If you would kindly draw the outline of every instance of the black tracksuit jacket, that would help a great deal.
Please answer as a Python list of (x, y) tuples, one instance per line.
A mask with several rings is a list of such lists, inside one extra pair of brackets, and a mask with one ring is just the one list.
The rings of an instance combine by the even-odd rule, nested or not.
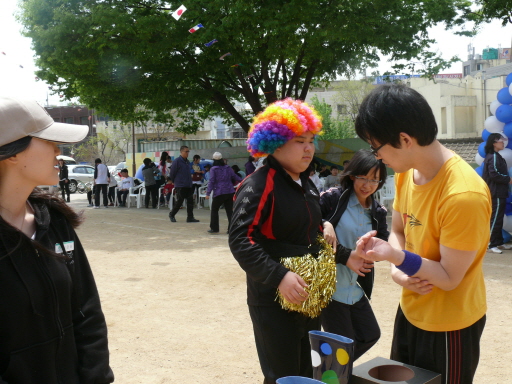
[[(62, 384), (111, 383), (115, 379), (109, 365), (109, 356), (106, 325), (94, 279), (83, 248), (75, 232), (63, 215), (45, 204), (31, 201), (35, 211), (37, 230), (35, 239), (51, 250), (68, 246), (66, 260), (36, 252), (30, 239), (24, 236), (20, 247), (9, 254), (8, 250), (13, 250), (15, 239), (4, 239), (0, 243), (0, 383), (19, 384)], [(69, 250), (70, 242), (74, 242), (74, 250)]]
[[(321, 194), (320, 202), (323, 219), (331, 223), (335, 229), (347, 207), (350, 196), (353, 192), (352, 188), (344, 190), (340, 188), (331, 188), (329, 191)], [(372, 203), (370, 212), (372, 219), (372, 229), (377, 231), (376, 237), (387, 241), (389, 237), (389, 233), (386, 220), (387, 211), (385, 207), (380, 204), (372, 197)], [(374, 269), (372, 268), (370, 273), (365, 273), (365, 277), (359, 276), (357, 281), (370, 300), (373, 287), (374, 277)], [(336, 262), (346, 265), (349, 257), (352, 250), (338, 244)]]
[(506, 162), (498, 152), (495, 152), (491, 154), (487, 154), (485, 158), (482, 176), (485, 182), (487, 183), (493, 198), (508, 198), (509, 194), (509, 188), (510, 176), (509, 176)]
[(236, 191), (232, 218), (230, 228), (229, 243), (232, 254), (247, 274), (248, 305), (267, 306), (280, 305), (275, 301), (278, 286), (288, 270), (278, 261), (282, 257), (304, 255), (308, 253), (318, 251), (318, 247), (314, 245), (316, 237), (321, 230), (321, 216), (318, 191), (305, 172), (300, 175), (302, 186), (296, 183), (286, 172), (272, 155), (267, 157), (266, 164), (247, 177)]

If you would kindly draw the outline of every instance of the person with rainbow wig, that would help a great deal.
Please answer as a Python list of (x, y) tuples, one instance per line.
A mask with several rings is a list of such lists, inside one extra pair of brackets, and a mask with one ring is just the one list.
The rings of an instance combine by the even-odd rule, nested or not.
[(247, 141), (249, 153), (254, 157), (268, 156), (264, 165), (246, 178), (236, 192), (232, 219), (229, 230), (229, 244), (233, 255), (247, 275), (248, 306), (253, 325), (257, 350), (264, 377), (264, 384), (274, 384), (280, 377), (291, 376), (312, 377), (311, 350), (308, 335), (309, 330), (320, 330), (320, 320), (295, 312), (284, 310), (276, 300), (278, 291), (291, 303), (300, 304), (307, 299), (306, 284), (303, 279), (283, 266), (279, 261), (281, 257), (300, 256), (319, 251), (318, 246), (314, 242), (322, 226), (322, 217), (319, 202), (319, 192), (309, 178), (308, 168), (315, 154), (314, 139), (322, 130), (321, 118), (313, 108), (304, 102), (287, 98), (272, 104), (254, 118)]

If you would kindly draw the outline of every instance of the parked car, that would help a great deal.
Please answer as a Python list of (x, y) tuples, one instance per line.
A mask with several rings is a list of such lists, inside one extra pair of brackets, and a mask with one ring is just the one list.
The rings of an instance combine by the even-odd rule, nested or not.
[(68, 177), (70, 181), (69, 184), (70, 193), (75, 193), (77, 189), (77, 185), (80, 180), (85, 183), (90, 182), (94, 182), (94, 167), (89, 165), (80, 165), (74, 164), (76, 165), (68, 165)]

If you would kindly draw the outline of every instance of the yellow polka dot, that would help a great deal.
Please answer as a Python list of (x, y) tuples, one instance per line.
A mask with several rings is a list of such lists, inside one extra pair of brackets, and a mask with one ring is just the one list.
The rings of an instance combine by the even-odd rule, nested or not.
[(349, 356), (345, 349), (339, 348), (336, 353), (336, 357), (340, 365), (346, 365), (349, 361)]

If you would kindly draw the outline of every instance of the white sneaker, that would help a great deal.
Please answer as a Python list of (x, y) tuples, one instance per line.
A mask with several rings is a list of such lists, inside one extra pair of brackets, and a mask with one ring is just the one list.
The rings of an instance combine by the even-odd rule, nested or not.
[[(100, 207), (99, 206), (95, 206), (92, 208), (96, 209), (100, 209)], [(501, 252), (500, 251), (500, 253), (501, 253)]]
[(510, 244), (505, 244), (498, 246), (499, 249), (506, 250), (510, 250), (512, 249), (512, 245)]
[(490, 248), (489, 247), (488, 252), (499, 254), (502, 254), (502, 251), (497, 247), (492, 247), (494, 248)]

